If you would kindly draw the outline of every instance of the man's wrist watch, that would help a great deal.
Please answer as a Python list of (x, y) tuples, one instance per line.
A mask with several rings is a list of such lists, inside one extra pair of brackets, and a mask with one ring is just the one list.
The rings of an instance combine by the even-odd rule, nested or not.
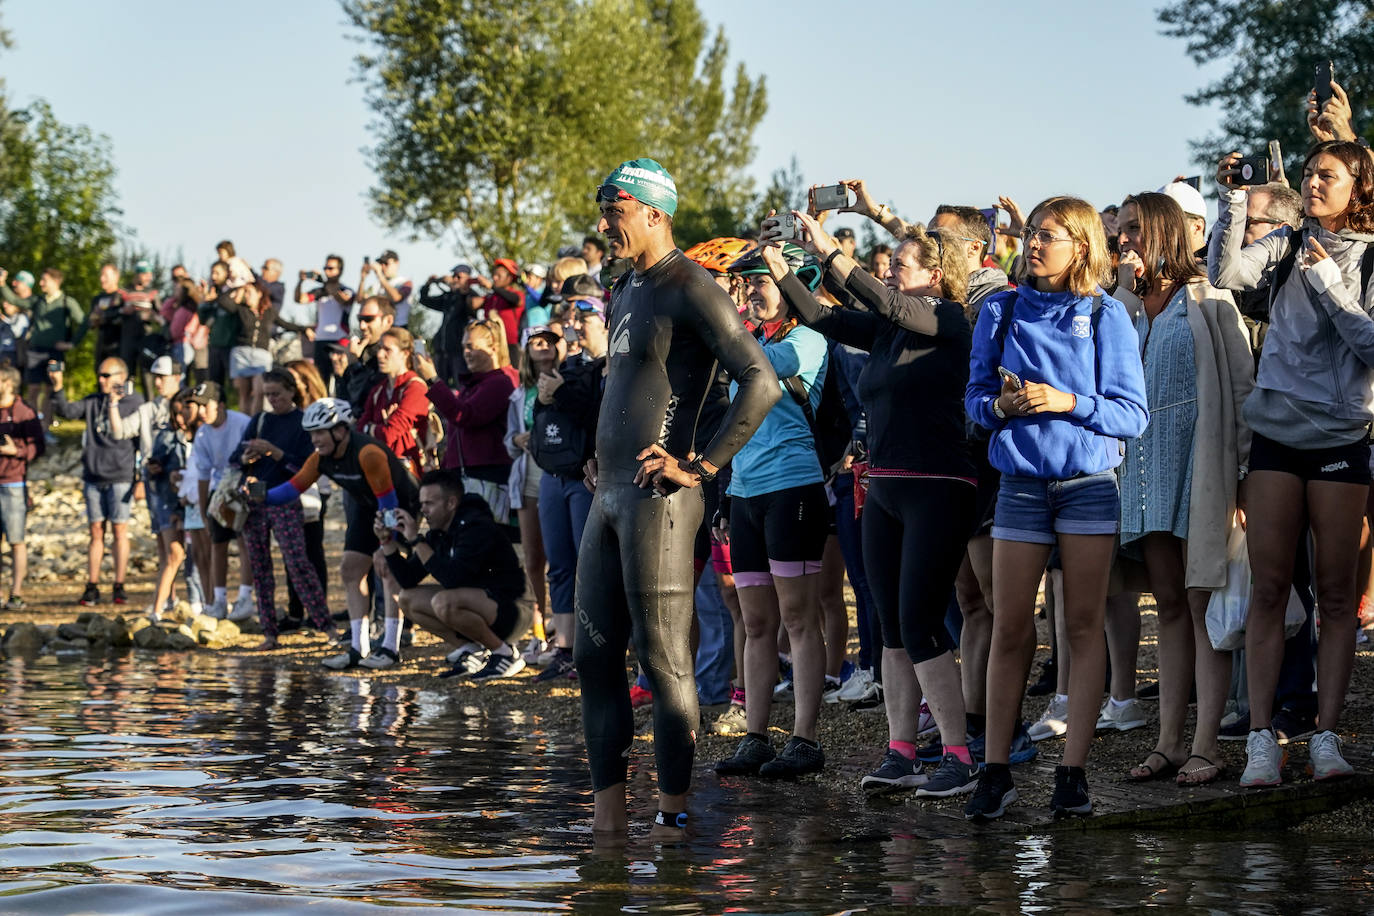
[(716, 472), (708, 471), (703, 465), (701, 455), (691, 461), (687, 467), (688, 471), (698, 476), (701, 483), (706, 483), (712, 480), (716, 477)]
[(997, 418), (1003, 420), (1007, 419), (1007, 415), (1000, 405), (1000, 396), (994, 398), (992, 402), (992, 411)]

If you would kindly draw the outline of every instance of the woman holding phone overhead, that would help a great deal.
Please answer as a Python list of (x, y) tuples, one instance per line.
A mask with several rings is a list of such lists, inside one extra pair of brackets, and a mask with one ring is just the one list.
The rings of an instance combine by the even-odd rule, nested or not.
[(1105, 673), (1104, 608), (1120, 513), (1115, 467), (1122, 462), (1122, 440), (1139, 436), (1147, 424), (1146, 393), (1136, 333), (1122, 304), (1101, 292), (1111, 266), (1102, 221), (1093, 206), (1078, 198), (1054, 197), (1040, 203), (1029, 215), (1024, 230), (1027, 278), (1020, 288), (988, 297), (975, 327), (965, 407), (971, 419), (992, 431), (988, 460), (1002, 473), (993, 526), (994, 629), (987, 671), (986, 763), (965, 817), (981, 821), (1000, 817), (1017, 795), (1008, 766), (1011, 742), (1034, 649), (1034, 602), (1051, 547), (1057, 543), (1062, 557), (1065, 610), (1072, 656), (1066, 745), (1050, 806), (1056, 816), (1089, 814), (1093, 809), (1083, 768), (1095, 730)]
[(1251, 729), (1241, 786), (1279, 785), (1285, 756), (1270, 725), (1283, 649), (1283, 620), (1292, 580), (1295, 549), (1306, 518), (1315, 541), (1314, 576), (1321, 619), (1317, 656), (1318, 730), (1309, 741), (1310, 769), (1317, 780), (1350, 775), (1336, 730), (1352, 671), (1358, 594), (1355, 580), (1362, 521), (1371, 482), (1369, 432), (1374, 413), (1374, 283), (1374, 160), (1367, 149), (1346, 140), (1316, 144), (1304, 161), (1300, 189), (1305, 219), (1300, 229), (1283, 227), (1243, 248), (1247, 195), (1237, 182), (1238, 152), (1222, 159), (1217, 170), (1222, 201), (1209, 252), (1209, 278), (1216, 286), (1239, 290), (1270, 288), (1270, 324), (1261, 355), (1255, 389), (1245, 403), (1244, 418), (1253, 431), (1247, 487), (1248, 545), (1253, 581), (1246, 636)]

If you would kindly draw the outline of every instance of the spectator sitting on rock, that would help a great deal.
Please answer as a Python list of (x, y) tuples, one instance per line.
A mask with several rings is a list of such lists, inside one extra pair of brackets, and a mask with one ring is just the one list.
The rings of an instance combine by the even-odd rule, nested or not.
[(25, 536), (27, 505), (26, 477), (28, 464), (43, 454), (45, 447), (44, 433), (41, 422), (33, 408), (19, 397), (20, 372), (11, 366), (0, 367), (0, 528), (11, 547), (11, 581), (10, 596), (3, 606), (5, 610), (22, 610), (25, 606), (22, 594), (27, 567)]

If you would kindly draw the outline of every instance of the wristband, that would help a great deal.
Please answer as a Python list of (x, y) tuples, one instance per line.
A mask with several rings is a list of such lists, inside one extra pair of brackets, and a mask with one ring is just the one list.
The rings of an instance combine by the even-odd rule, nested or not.
[(822, 266), (824, 273), (829, 271), (835, 258), (843, 252), (837, 247), (824, 261)]
[(703, 467), (701, 455), (689, 462), (687, 470), (699, 477), (701, 483), (707, 483), (716, 477), (716, 472), (709, 472)]

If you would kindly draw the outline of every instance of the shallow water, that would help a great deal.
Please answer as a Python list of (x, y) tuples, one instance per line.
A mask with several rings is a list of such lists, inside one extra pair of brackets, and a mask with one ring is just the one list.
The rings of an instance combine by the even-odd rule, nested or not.
[[(1374, 898), (1374, 851), (1350, 842), (1318, 842), (1279, 832), (1238, 835), (1079, 833), (1023, 837), (973, 832), (958, 822), (934, 823), (916, 807), (876, 809), (812, 786), (738, 790), (701, 775), (692, 801), (696, 838), (687, 848), (661, 850), (635, 838), (626, 849), (602, 853), (591, 849), (584, 763), (577, 742), (520, 713), (490, 715), (445, 693), (322, 674), (265, 659), (209, 653), (0, 661), (0, 913), (271, 913), (309, 910), (349, 913), (409, 906), (488, 912), (617, 911), (826, 913), (927, 908), (948, 912), (1088, 912), (1156, 906), (1189, 912), (1369, 912)], [(638, 798), (652, 797), (642, 771), (633, 788)]]

